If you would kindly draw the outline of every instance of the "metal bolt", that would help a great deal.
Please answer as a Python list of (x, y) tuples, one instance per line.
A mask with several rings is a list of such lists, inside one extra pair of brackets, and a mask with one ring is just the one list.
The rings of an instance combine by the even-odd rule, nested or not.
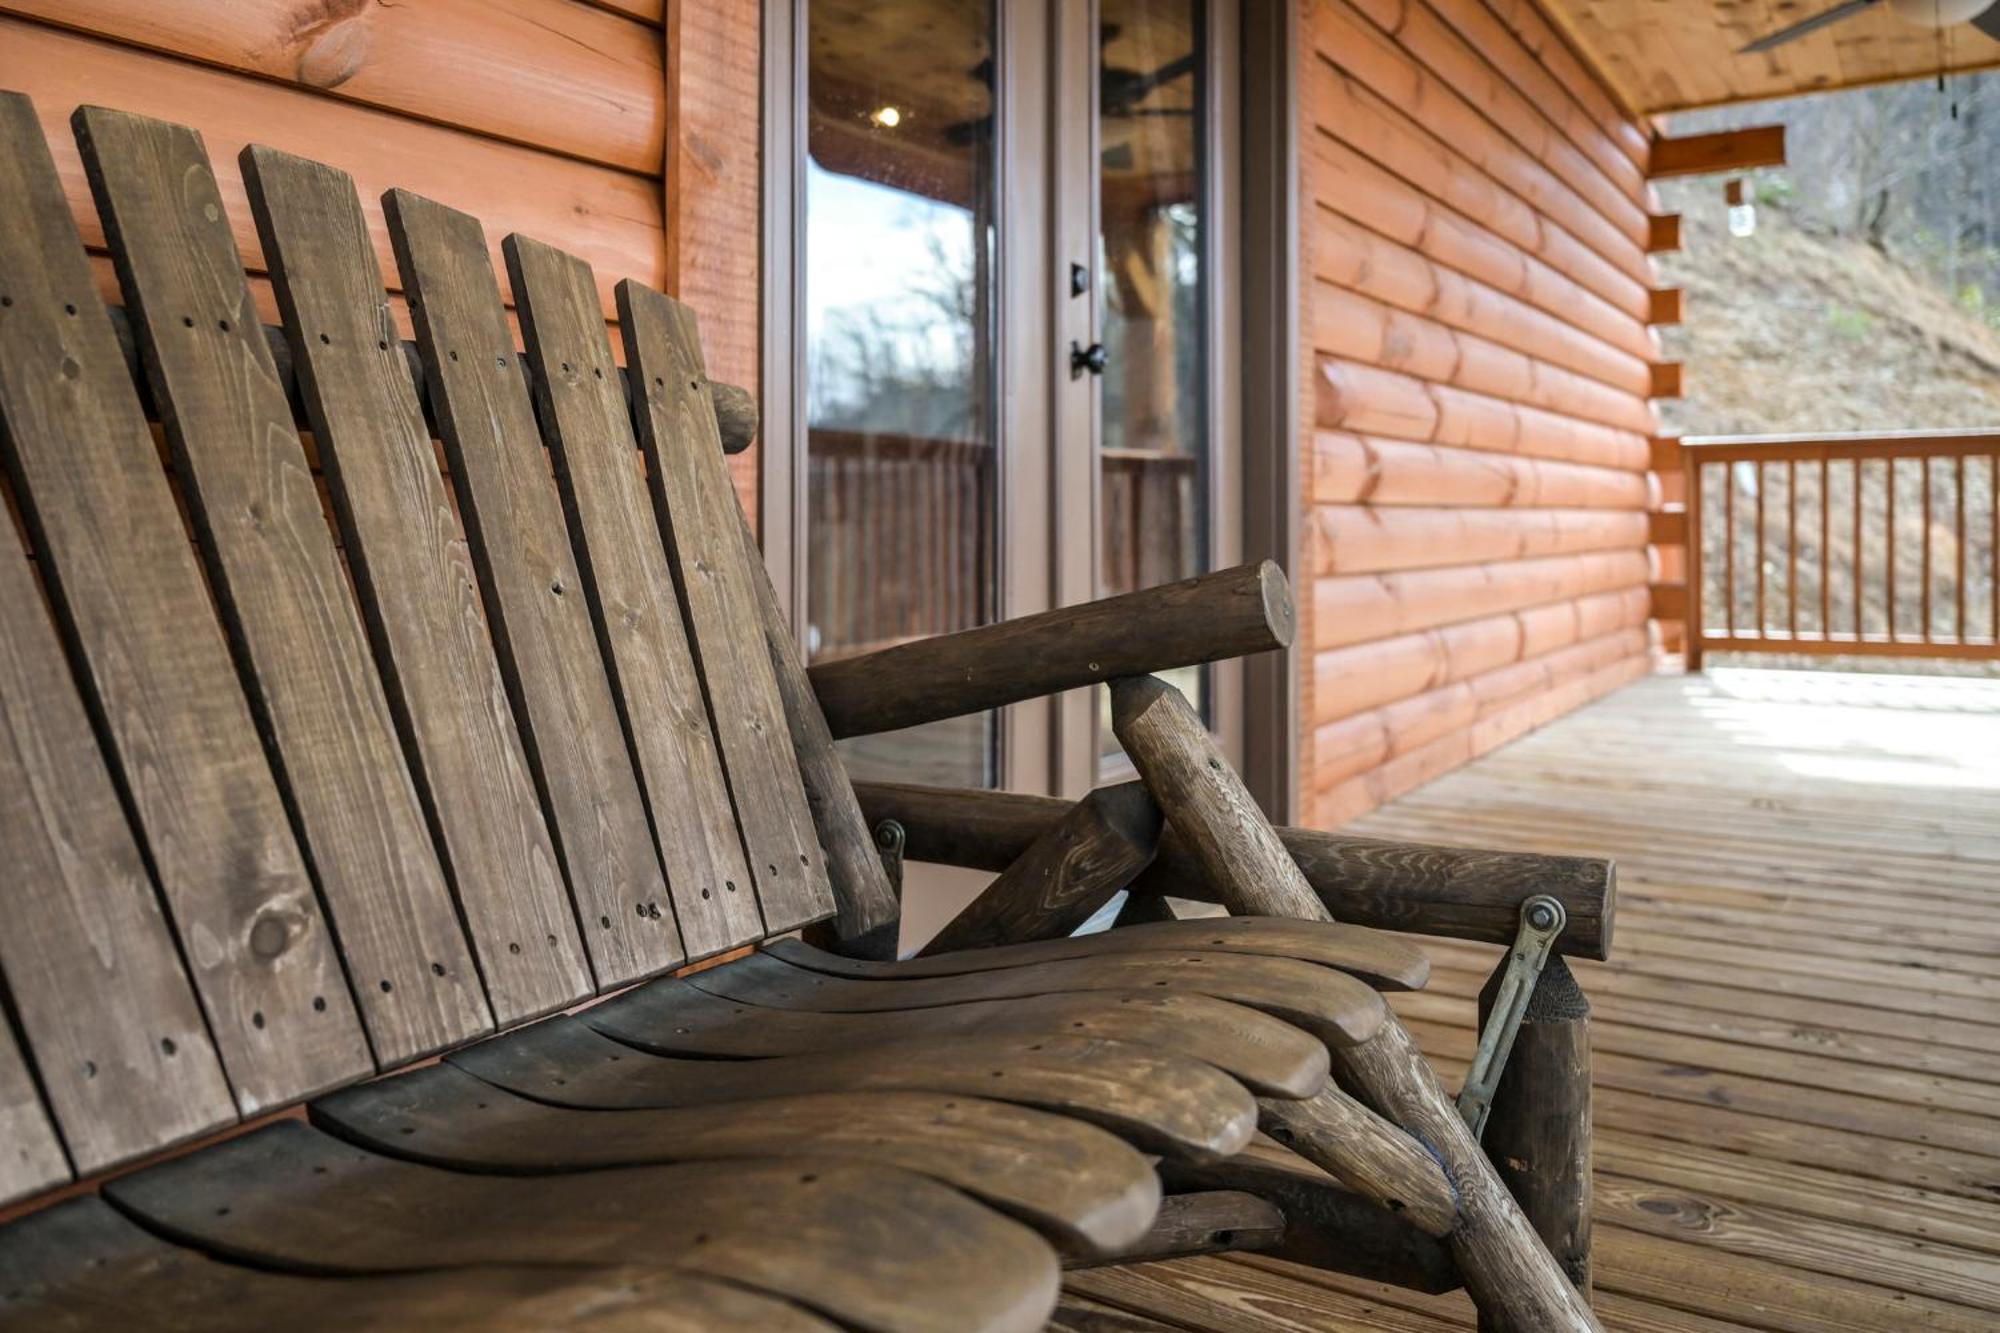
[(1537, 902), (1530, 905), (1527, 916), (1529, 924), (1537, 930), (1548, 930), (1556, 924), (1557, 917), (1555, 907), (1547, 902)]

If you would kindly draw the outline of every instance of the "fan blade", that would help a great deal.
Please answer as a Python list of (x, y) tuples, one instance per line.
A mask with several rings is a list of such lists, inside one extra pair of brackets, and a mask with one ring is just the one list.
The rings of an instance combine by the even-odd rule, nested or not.
[(1874, 7), (1881, 0), (1845, 0), (1845, 2), (1821, 13), (1807, 18), (1750, 43), (1739, 50), (1737, 54), (1759, 53), (1789, 42)]
[(2000, 2), (1996, 2), (1970, 20), (1971, 25), (1978, 30), (1996, 41), (2000, 41)]

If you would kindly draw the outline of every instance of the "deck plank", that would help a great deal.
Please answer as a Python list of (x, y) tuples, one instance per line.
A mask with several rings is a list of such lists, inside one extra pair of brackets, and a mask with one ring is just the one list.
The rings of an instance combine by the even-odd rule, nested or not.
[[(2000, 681), (1715, 670), (1705, 677), (1647, 679), (1413, 793), (1351, 826), (1363, 835), (1618, 858), (1622, 915), (1613, 959), (1576, 966), (1596, 1009), (1597, 1305), (1608, 1326), (1657, 1333), (1708, 1333), (1722, 1329), (1878, 1331), (1993, 1327), (2000, 1242), (2000, 1063), (2000, 898), (1993, 873), (2000, 842)], [(1424, 1296), (1256, 1256), (1229, 1256), (1072, 1274), (1077, 1296), (1191, 1329), (1337, 1327), (1417, 1333), (1474, 1326), (1463, 1294)], [(1490, 946), (1426, 939), (1435, 970), (1428, 990), (1392, 1001), (1453, 1086), (1474, 1044), (1472, 995), (1498, 952)]]

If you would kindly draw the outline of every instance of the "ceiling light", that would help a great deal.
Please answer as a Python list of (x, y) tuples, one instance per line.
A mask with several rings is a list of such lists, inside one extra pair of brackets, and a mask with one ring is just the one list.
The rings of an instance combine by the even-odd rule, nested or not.
[(902, 112), (894, 105), (885, 105), (870, 113), (868, 118), (872, 123), (881, 128), (894, 129), (902, 122)]

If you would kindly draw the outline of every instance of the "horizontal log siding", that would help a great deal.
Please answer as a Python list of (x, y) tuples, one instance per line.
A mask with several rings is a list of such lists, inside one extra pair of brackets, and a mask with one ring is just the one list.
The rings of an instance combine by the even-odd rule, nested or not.
[[(659, 0), (434, 0), (402, 6), (342, 0), (300, 8), (243, 0), (0, 0), (0, 85), (33, 97), (87, 243), (102, 261), (102, 233), (67, 122), (77, 104), (95, 104), (192, 125), (202, 133), (267, 320), (265, 267), (235, 163), (242, 145), (255, 141), (329, 163), (354, 176), (389, 283), (398, 282), (378, 199), (386, 189), (401, 185), (481, 218), (498, 265), (499, 241), (515, 230), (574, 252), (593, 264), (609, 318), (613, 284), (628, 276), (684, 294), (706, 318), (712, 375), (754, 386), (757, 276), (753, 249), (748, 272), (695, 243), (676, 249), (667, 228), (706, 218), (699, 203), (668, 209), (663, 178), (675, 126)], [(754, 79), (746, 93), (738, 66), (705, 53), (687, 63), (680, 101), (757, 125)], [(756, 51), (756, 9), (733, 3), (702, 7), (702, 40), (718, 31)], [(756, 238), (755, 191), (746, 205), (735, 195), (732, 231)], [(754, 497), (755, 453), (731, 459), (740, 493)], [(98, 266), (107, 299), (119, 298), (106, 260)]]
[(1307, 434), (1302, 446), (1305, 542), (1299, 574), (1303, 652), (1301, 794), (1306, 822), (1328, 826), (1353, 817), (1649, 670), (1647, 468), (1657, 341), (1646, 324), (1652, 283), (1642, 127), (1621, 119), (1532, 4), (1493, 0), (1302, 0), (1301, 155)]

